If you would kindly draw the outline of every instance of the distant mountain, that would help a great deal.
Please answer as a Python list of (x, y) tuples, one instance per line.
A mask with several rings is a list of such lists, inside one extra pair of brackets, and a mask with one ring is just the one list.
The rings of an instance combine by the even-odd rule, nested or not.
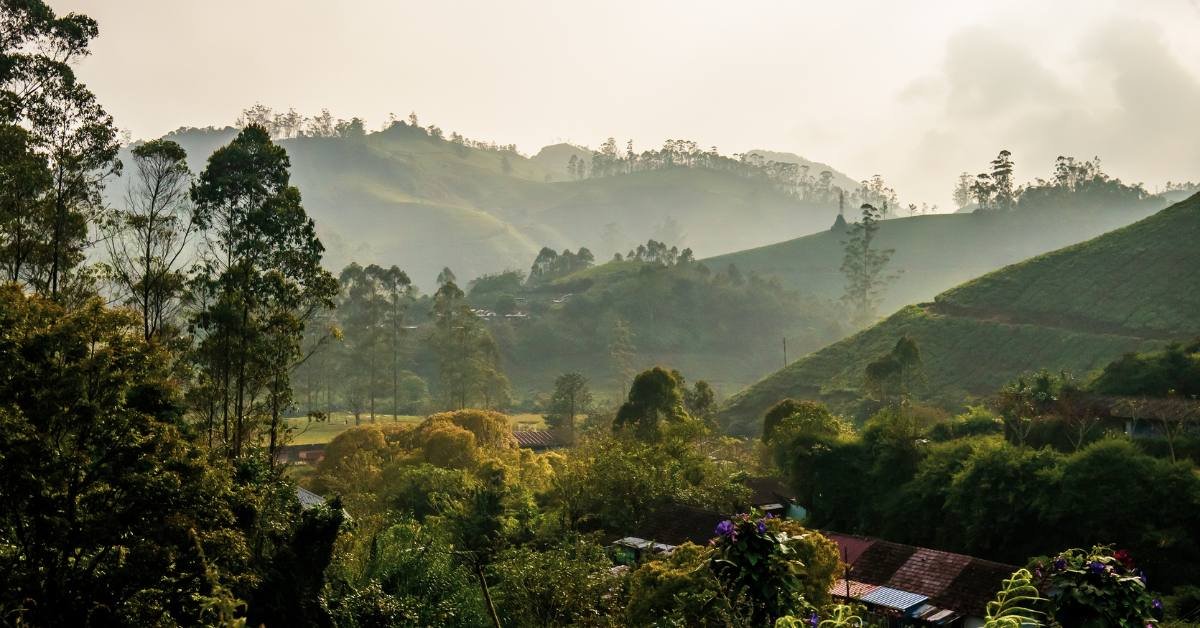
[(790, 152), (782, 152), (759, 149), (748, 150), (746, 154), (757, 154), (767, 161), (774, 161), (782, 163), (792, 163), (808, 168), (809, 176), (818, 177), (822, 171), (829, 171), (833, 176), (833, 184), (847, 191), (857, 189), (861, 182), (854, 179), (825, 163), (810, 160)]
[[(895, 251), (888, 271), (901, 273), (885, 290), (881, 311), (890, 312), (906, 304), (924, 301), (955, 285), (1001, 267), (1096, 236), (1145, 217), (1168, 204), (1162, 198), (1152, 198), (1138, 203), (1114, 205), (1094, 204), (1057, 206), (998, 212), (923, 215), (881, 221), (877, 246)], [(820, 297), (839, 298), (845, 283), (840, 271), (845, 233), (842, 229), (828, 229), (800, 238), (703, 260), (712, 268), (725, 269), (732, 263), (741, 271), (779, 278), (786, 286)], [(847, 219), (854, 220), (857, 215), (847, 210)]]
[(573, 155), (578, 160), (586, 160), (585, 163), (590, 163), (592, 151), (588, 148), (567, 143), (559, 143), (546, 146), (539, 150), (530, 160), (554, 175), (554, 180), (571, 180), (575, 178), (568, 172), (567, 167)]
[[(837, 210), (800, 202), (761, 178), (748, 178), (728, 171), (697, 168), (671, 168), (576, 181), (569, 178), (565, 168), (571, 154), (590, 156), (587, 150), (567, 144), (548, 146), (531, 159), (511, 151), (475, 148), (432, 137), (424, 130), (399, 124), (384, 131), (353, 137), (308, 137), (278, 140), (291, 157), (293, 178), (328, 250), (325, 264), (336, 269), (351, 261), (398, 264), (427, 289), (442, 266), (449, 266), (464, 280), (486, 273), (527, 267), (541, 247), (572, 248), (587, 246), (602, 260), (653, 238), (708, 256), (742, 249), (825, 228)], [(199, 173), (211, 151), (233, 139), (237, 129), (183, 129), (167, 136), (187, 149), (193, 170)], [(126, 186), (119, 180), (108, 187), (111, 202), (120, 204)]]
[(938, 295), (933, 302), (906, 307), (879, 324), (798, 360), (731, 398), (721, 410), (721, 420), (735, 433), (757, 433), (763, 411), (784, 397), (819, 399), (847, 412), (862, 398), (863, 369), (906, 335), (915, 339), (921, 349), (925, 380), (917, 394), (946, 406), (990, 394), (1022, 372), (1040, 368), (1071, 370), (1079, 375), (1100, 367), (1125, 352), (1153, 348), (1171, 340), (1200, 336), (1200, 246), (1200, 193), (1136, 223), (1084, 242), (1001, 269)]

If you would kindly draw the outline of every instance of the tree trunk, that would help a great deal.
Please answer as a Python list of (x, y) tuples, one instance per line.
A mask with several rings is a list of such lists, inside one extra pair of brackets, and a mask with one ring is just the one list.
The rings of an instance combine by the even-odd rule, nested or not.
[(278, 403), (279, 397), (280, 379), (278, 371), (276, 372), (274, 382), (271, 406), (271, 422), (269, 440), (269, 449), (268, 453), (269, 457), (269, 467), (274, 468), (276, 460), (277, 436), (280, 417), (279, 405)]
[(483, 569), (481, 564), (473, 561), (475, 569), (481, 588), (489, 614), (493, 624), (494, 628), (501, 628), (501, 624), (487, 585)]

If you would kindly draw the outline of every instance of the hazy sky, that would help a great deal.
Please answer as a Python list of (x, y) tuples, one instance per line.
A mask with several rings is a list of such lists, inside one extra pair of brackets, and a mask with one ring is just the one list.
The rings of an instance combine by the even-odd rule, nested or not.
[(1200, 178), (1200, 0), (921, 2), (563, 1), (242, 0), (50, 0), (59, 11), (82, 11), (98, 19), (102, 34), (79, 71), (124, 129), (143, 139), (180, 127), (231, 124), (241, 109), (255, 102), (309, 114), (327, 106), (337, 117), (361, 116), (377, 129), (389, 115), (416, 111), (423, 121), (476, 138), (514, 144), (529, 154), (548, 143), (567, 141), (596, 146), (606, 137), (633, 138), (642, 149), (668, 138), (691, 138), (730, 153), (757, 147), (791, 152), (829, 163), (856, 178), (880, 173), (897, 188), (903, 201), (939, 203), (945, 210), (956, 173), (982, 170), (1001, 147), (1013, 151), (1019, 181), (1047, 175), (1055, 155), (1101, 156), (1110, 173), (1154, 187), (1167, 180)]

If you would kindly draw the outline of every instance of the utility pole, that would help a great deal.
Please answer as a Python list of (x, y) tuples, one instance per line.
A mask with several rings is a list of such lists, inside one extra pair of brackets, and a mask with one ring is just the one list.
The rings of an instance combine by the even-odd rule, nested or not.
[(786, 368), (788, 364), (787, 350), (787, 346), (786, 337), (782, 337), (783, 359), (783, 366)]

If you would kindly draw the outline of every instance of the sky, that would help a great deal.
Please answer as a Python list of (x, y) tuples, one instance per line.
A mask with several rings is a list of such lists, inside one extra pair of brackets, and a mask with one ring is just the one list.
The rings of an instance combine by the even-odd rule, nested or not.
[(1043, 0), (870, 2), (646, 0), (563, 1), (229, 0), (49, 0), (57, 12), (81, 11), (99, 20), (101, 34), (77, 71), (132, 138), (156, 137), (181, 126), (230, 125), (242, 109), (255, 103), (311, 114), (328, 107), (338, 117), (362, 116), (372, 129), (415, 110), (422, 122), (534, 153), (543, 145), (565, 141), (596, 147), (610, 135), (644, 149), (670, 138), (692, 139), (728, 154), (756, 148), (792, 152), (827, 163), (859, 180), (879, 173), (899, 192), (902, 202), (937, 204), (945, 212), (959, 171), (981, 172), (1000, 149), (1012, 151), (1018, 182), (1048, 176), (1055, 156), (1101, 157), (1108, 173), (1155, 189), (1168, 180), (1200, 180), (1200, 4), (1200, 0)]

